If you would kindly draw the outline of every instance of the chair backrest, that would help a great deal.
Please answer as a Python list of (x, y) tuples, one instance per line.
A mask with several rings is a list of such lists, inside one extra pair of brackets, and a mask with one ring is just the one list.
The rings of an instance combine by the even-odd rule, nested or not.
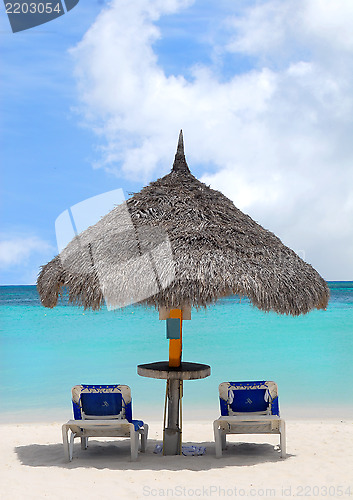
[(222, 382), (219, 386), (221, 416), (227, 416), (251, 413), (279, 415), (278, 394), (277, 384), (272, 381), (253, 381), (248, 382)]
[(85, 419), (121, 419), (132, 420), (132, 408), (131, 391), (129, 387), (125, 385), (77, 385), (72, 388), (72, 398), (74, 417), (76, 420)]

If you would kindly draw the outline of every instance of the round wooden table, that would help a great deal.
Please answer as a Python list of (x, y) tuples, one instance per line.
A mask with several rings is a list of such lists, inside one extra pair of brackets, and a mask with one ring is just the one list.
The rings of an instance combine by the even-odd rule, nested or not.
[(183, 380), (193, 380), (205, 378), (209, 376), (211, 372), (210, 366), (205, 364), (186, 362), (181, 362), (180, 367), (170, 367), (168, 360), (139, 365), (137, 367), (137, 373), (142, 376), (151, 378), (167, 380), (166, 395), (165, 411), (163, 429), (163, 455), (177, 455), (181, 454), (181, 436), (182, 432), (181, 419), (181, 403)]

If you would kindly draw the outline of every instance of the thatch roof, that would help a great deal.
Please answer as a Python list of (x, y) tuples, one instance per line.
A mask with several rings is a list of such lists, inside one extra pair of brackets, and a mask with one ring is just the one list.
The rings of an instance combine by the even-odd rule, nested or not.
[(327, 307), (329, 292), (327, 284), (312, 266), (306, 263), (274, 235), (236, 208), (228, 198), (199, 181), (191, 174), (185, 159), (182, 133), (180, 133), (178, 147), (172, 170), (169, 174), (151, 183), (72, 240), (62, 252), (41, 269), (37, 284), (42, 303), (45, 307), (55, 307), (62, 287), (68, 289), (70, 303), (97, 310), (106, 302), (111, 307), (123, 306), (131, 302), (171, 308), (187, 304), (198, 307), (211, 304), (221, 297), (233, 294), (248, 297), (254, 306), (266, 311), (295, 315)]

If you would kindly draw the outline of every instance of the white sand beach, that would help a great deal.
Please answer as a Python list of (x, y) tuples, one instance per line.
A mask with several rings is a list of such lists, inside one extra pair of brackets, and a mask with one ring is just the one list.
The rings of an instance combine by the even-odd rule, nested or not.
[(287, 420), (287, 458), (281, 459), (278, 451), (274, 447), (278, 442), (278, 435), (229, 436), (230, 444), (221, 459), (216, 459), (213, 444), (212, 422), (185, 421), (183, 428), (183, 444), (206, 445), (206, 454), (202, 456), (187, 456), (165, 457), (153, 453), (156, 444), (162, 441), (162, 421), (149, 422), (150, 428), (148, 448), (145, 454), (140, 453), (138, 461), (134, 463), (130, 462), (129, 441), (120, 438), (92, 439), (87, 450), (81, 450), (79, 440), (75, 446), (73, 462), (65, 463), (61, 435), (61, 422), (51, 423), (1, 424), (1, 449), (0, 498), (5, 500), (56, 499), (129, 499), (162, 498), (258, 498), (284, 499), (292, 496), (308, 498), (348, 499), (353, 496), (353, 420), (324, 419), (320, 420)]

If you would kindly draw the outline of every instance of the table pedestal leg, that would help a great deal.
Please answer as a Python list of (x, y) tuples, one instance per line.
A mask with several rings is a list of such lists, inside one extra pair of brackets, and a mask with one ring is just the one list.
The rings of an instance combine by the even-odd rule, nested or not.
[(163, 455), (177, 455), (181, 454), (181, 431), (182, 433), (180, 418), (179, 419), (180, 411), (180, 401), (182, 381), (178, 379), (169, 379), (167, 382), (167, 426), (164, 430), (163, 441)]

